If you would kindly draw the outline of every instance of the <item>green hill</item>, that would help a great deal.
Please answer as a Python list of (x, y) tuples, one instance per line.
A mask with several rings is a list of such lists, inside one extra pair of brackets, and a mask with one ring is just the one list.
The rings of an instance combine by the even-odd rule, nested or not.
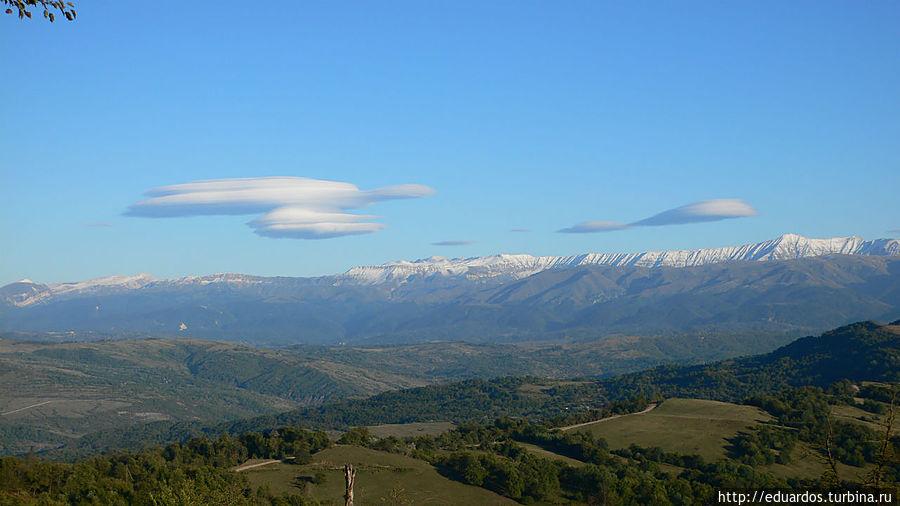
[(361, 399), (386, 391), (473, 378), (532, 375), (541, 377), (604, 376), (646, 368), (667, 361), (691, 362), (756, 350), (769, 350), (785, 339), (784, 334), (760, 338), (751, 335), (727, 334), (712, 336), (611, 337), (597, 342), (522, 346), (457, 343), (435, 343), (389, 346), (296, 346), (286, 349), (256, 348), (238, 344), (188, 339), (136, 339), (55, 343), (3, 339), (0, 343), (0, 379), (6, 388), (0, 402), (0, 455), (54, 448), (74, 438), (100, 430), (116, 430), (148, 423), (211, 422), (246, 418), (347, 399)]
[(754, 395), (776, 392), (788, 387), (801, 385), (826, 386), (837, 379), (846, 378), (856, 381), (900, 381), (900, 326), (861, 322), (830, 331), (821, 336), (800, 339), (771, 353), (695, 366), (662, 366), (645, 372), (628, 374), (609, 379), (569, 382), (531, 378), (503, 378), (467, 381), (386, 392), (364, 399), (343, 400), (281, 413), (216, 424), (196, 422), (157, 422), (115, 431), (102, 431), (84, 436), (54, 455), (81, 455), (109, 448), (134, 448), (201, 435), (213, 436), (223, 432), (259, 431), (292, 424), (315, 429), (345, 429), (352, 426), (422, 422), (441, 422), (488, 421), (505, 416), (525, 417), (536, 420), (567, 416), (574, 423), (596, 417), (595, 411), (616, 400), (642, 395), (646, 398), (687, 397), (732, 402)]
[(841, 379), (857, 381), (900, 381), (900, 319), (888, 325), (868, 321), (851, 324), (825, 333), (818, 337), (801, 338), (770, 353), (694, 366), (663, 366), (642, 372), (623, 375), (603, 382), (607, 392), (641, 392), (648, 396), (675, 397), (695, 397), (726, 401), (738, 401), (750, 395), (774, 391), (790, 386), (810, 385), (823, 387)]

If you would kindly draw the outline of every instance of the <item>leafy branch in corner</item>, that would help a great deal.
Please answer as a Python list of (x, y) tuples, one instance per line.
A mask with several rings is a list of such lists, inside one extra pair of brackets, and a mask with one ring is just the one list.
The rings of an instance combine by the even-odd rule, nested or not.
[(6, 6), (5, 13), (10, 14), (17, 13), (20, 19), (28, 18), (32, 18), (32, 12), (28, 9), (43, 8), (43, 17), (47, 19), (51, 22), (55, 21), (56, 15), (54, 11), (61, 13), (67, 20), (72, 21), (76, 20), (76, 14), (73, 2), (66, 2), (59, 0), (0, 0), (0, 3)]

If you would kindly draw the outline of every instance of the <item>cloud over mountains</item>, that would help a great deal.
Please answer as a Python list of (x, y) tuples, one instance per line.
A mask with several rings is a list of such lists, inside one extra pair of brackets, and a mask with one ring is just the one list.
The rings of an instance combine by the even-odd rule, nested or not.
[(661, 226), (715, 221), (759, 215), (757, 210), (740, 199), (712, 199), (689, 204), (661, 212), (650, 217), (630, 223), (622, 223), (607, 221), (586, 221), (557, 231), (564, 233), (584, 233), (605, 232), (647, 226)]
[(469, 245), (473, 243), (471, 240), (459, 239), (456, 240), (445, 240), (434, 242), (433, 241), (432, 245), (443, 246), (462, 246)]
[(262, 215), (247, 223), (259, 235), (276, 238), (319, 239), (376, 232), (384, 228), (386, 224), (369, 221), (379, 217), (371, 215), (352, 214), (346, 211), (386, 200), (424, 197), (435, 193), (431, 187), (413, 184), (396, 185), (370, 190), (362, 190), (350, 183), (298, 177), (261, 177), (206, 180), (154, 188), (145, 193), (149, 198), (131, 205), (124, 214), (128, 216), (156, 218), (208, 215)]

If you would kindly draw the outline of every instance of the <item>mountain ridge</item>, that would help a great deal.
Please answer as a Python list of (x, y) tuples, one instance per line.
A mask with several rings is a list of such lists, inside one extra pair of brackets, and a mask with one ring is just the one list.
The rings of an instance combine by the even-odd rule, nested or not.
[(875, 256), (900, 256), (900, 240), (887, 238), (868, 240), (855, 236), (820, 239), (808, 238), (795, 234), (784, 234), (772, 240), (736, 246), (690, 250), (652, 251), (636, 253), (590, 253), (566, 256), (535, 256), (524, 254), (503, 254), (453, 259), (437, 256), (411, 261), (401, 260), (378, 265), (353, 267), (342, 274), (313, 277), (269, 277), (232, 273), (220, 273), (160, 280), (147, 273), (132, 275), (114, 275), (77, 282), (42, 284), (25, 279), (0, 287), (0, 298), (4, 304), (20, 308), (46, 302), (54, 298), (100, 293), (104, 294), (151, 288), (216, 285), (229, 286), (261, 285), (283, 280), (310, 284), (328, 283), (334, 286), (349, 284), (364, 285), (399, 284), (435, 277), (464, 279), (468, 281), (509, 281), (521, 279), (547, 270), (588, 265), (656, 267), (688, 267), (738, 261), (760, 262), (824, 256), (833, 254)]
[(654, 251), (635, 253), (591, 253), (567, 256), (540, 256), (503, 254), (480, 257), (449, 259), (438, 257), (414, 261), (398, 261), (374, 266), (356, 267), (349, 270), (343, 275), (369, 283), (403, 280), (415, 275), (465, 275), (471, 278), (513, 273), (518, 279), (548, 269), (573, 266), (594, 265), (657, 267), (686, 267), (733, 261), (757, 261), (780, 260), (837, 254), (880, 255), (891, 256), (900, 254), (900, 239), (877, 239), (868, 241), (856, 236), (822, 239), (812, 239), (794, 234), (784, 234), (776, 239), (746, 245), (690, 250)]

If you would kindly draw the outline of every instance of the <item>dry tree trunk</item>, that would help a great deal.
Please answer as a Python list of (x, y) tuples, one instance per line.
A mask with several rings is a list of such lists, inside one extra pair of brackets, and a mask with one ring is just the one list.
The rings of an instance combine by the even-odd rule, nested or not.
[(829, 466), (829, 471), (826, 471), (825, 475), (827, 480), (831, 481), (833, 486), (840, 487), (841, 483), (838, 473), (837, 462), (832, 453), (833, 439), (833, 434), (830, 411), (827, 418), (828, 423), (825, 438), (826, 461)]
[(354, 485), (355, 481), (356, 471), (351, 464), (345, 464), (345, 471), (346, 489), (344, 499), (345, 497), (345, 506), (354, 506)]
[(892, 394), (889, 413), (885, 421), (885, 432), (881, 442), (882, 444), (876, 461), (876, 465), (871, 473), (867, 482), (872, 483), (875, 489), (880, 489), (882, 480), (887, 462), (890, 457), (889, 452), (890, 454), (891, 437), (896, 414), (895, 407), (900, 389), (895, 388)]

